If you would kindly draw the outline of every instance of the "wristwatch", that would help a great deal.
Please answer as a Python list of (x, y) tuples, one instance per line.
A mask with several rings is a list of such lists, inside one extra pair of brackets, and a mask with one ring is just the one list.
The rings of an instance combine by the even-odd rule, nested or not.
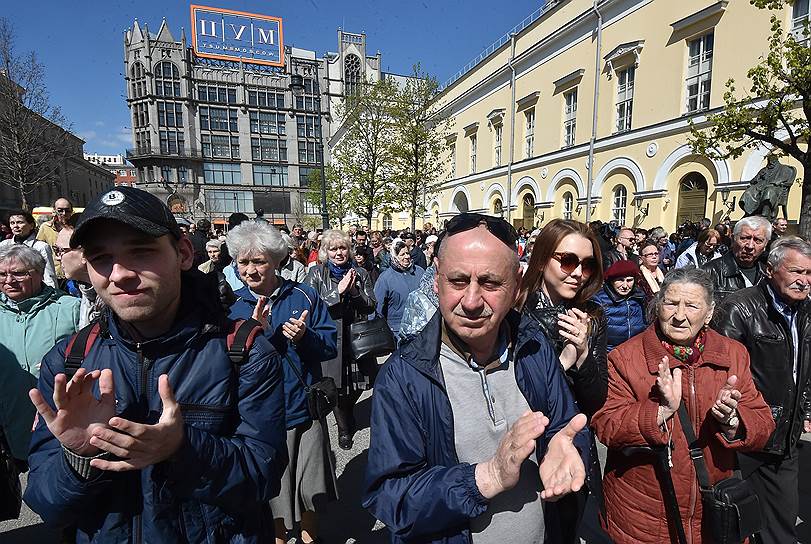
[(99, 475), (102, 471), (91, 466), (90, 462), (94, 459), (100, 459), (109, 460), (115, 458), (110, 452), (103, 452), (94, 456), (83, 456), (76, 453), (62, 445), (63, 453), (68, 464), (79, 477), (85, 480), (88, 480)]

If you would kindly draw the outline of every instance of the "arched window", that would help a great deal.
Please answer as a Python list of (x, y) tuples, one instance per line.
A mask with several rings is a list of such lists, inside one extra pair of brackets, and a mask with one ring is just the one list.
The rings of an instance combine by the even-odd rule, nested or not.
[(391, 215), (389, 214), (384, 214), (383, 218), (382, 219), (382, 227), (384, 230), (391, 229), (393, 224)]
[(572, 193), (567, 191), (563, 196), (563, 219), (570, 220), (573, 218), (573, 211), (574, 201)]
[(162, 61), (156, 65), (154, 76), (155, 82), (155, 93), (158, 96), (173, 97), (180, 97), (180, 77), (178, 68), (172, 62), (166, 61)]
[(361, 62), (358, 56), (353, 54), (348, 54), (344, 61), (344, 94), (347, 96), (355, 94), (358, 92), (360, 87), (362, 74), (361, 67)]
[(625, 225), (627, 202), (627, 190), (624, 186), (620, 185), (613, 190), (612, 220), (617, 221), (619, 225)]
[(145, 94), (146, 88), (145, 71), (142, 64), (139, 62), (135, 62), (132, 67), (130, 72), (131, 80), (131, 98), (142, 98)]
[(523, 196), (522, 203), (522, 208), (523, 226), (528, 229), (534, 229), (535, 213), (535, 197), (530, 193), (528, 193)]

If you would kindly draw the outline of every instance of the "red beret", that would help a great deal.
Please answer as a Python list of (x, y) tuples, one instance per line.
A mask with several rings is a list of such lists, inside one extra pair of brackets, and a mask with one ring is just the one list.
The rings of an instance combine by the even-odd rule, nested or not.
[(609, 280), (618, 278), (633, 277), (638, 278), (640, 275), (640, 270), (638, 266), (634, 261), (628, 260), (619, 260), (610, 265), (604, 272), (604, 279)]

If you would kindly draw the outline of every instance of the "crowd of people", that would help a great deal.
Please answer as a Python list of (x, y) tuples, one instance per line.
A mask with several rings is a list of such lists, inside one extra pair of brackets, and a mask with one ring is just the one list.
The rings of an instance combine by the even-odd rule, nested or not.
[[(363, 391), (372, 390), (371, 436), (361, 504), (391, 532), (393, 542), (576, 543), (586, 528), (615, 543), (722, 542), (704, 488), (727, 481), (737, 469), (755, 497), (759, 543), (796, 543), (800, 434), (811, 431), (811, 243), (786, 233), (787, 222), (751, 216), (731, 224), (685, 223), (676, 232), (556, 219), (535, 230), (515, 229), (501, 218), (466, 212), (417, 231), (306, 230), (299, 223), (289, 228), (236, 212), (220, 232), (205, 218), (192, 224), (177, 219), (155, 195), (123, 186), (98, 197), (76, 216), (68, 199), (56, 200), (53, 219), (39, 226), (27, 211), (10, 212), (7, 239), (0, 242), (0, 451), (10, 459), (1, 482), (28, 471), (24, 502), (61, 531), (62, 542), (288, 542), (321, 542), (318, 512), (324, 501), (339, 500), (332, 448), (353, 449), (357, 426), (354, 407)], [(353, 324), (381, 318), (397, 340), (391, 357), (355, 356)], [(325, 383), (330, 384), (338, 444), (329, 443), (328, 421), (312, 407)], [(604, 468), (597, 454), (598, 441), (609, 449)]]

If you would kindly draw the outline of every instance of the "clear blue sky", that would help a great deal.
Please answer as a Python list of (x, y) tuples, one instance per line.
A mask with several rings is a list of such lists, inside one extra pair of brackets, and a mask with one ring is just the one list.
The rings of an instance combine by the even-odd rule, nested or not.
[[(2, 11), (16, 29), (18, 53), (35, 51), (46, 68), (48, 86), (52, 101), (62, 107), (75, 132), (86, 140), (85, 151), (106, 154), (120, 153), (131, 144), (129, 111), (124, 100), (123, 61), (123, 33), (136, 19), (156, 33), (164, 16), (176, 39), (180, 38), (180, 27), (189, 28), (189, 3), (169, 0), (70, 0), (2, 0), (6, 8)], [(403, 1), (385, 0), (197, 0), (198, 4), (283, 17), (285, 44), (313, 50), (319, 54), (337, 49), (337, 27), (353, 32), (366, 31), (369, 52), (382, 51), (384, 71), (407, 73), (416, 61), (443, 82), (511, 28), (543, 4), (543, 0), (407, 0)]]

